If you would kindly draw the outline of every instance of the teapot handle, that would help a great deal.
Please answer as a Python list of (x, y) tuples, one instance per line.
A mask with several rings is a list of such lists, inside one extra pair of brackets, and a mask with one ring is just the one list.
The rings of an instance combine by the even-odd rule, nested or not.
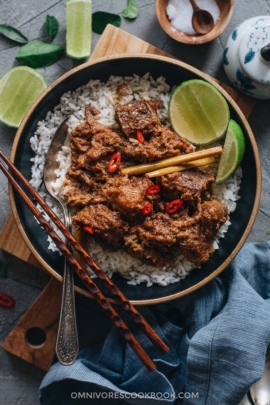
[(263, 47), (260, 51), (262, 57), (265, 61), (270, 62), (270, 43), (269, 43)]

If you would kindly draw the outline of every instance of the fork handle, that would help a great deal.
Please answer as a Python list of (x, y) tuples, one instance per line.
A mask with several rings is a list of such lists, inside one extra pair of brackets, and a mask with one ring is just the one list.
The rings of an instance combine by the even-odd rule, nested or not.
[[(75, 305), (74, 280), (73, 270), (65, 257), (63, 277), (62, 298), (60, 315), (56, 346), (56, 352), (59, 362), (63, 365), (69, 365), (73, 364), (77, 356), (79, 348), (77, 329)], [(65, 223), (69, 230), (71, 231), (71, 217), (69, 208), (63, 204)]]

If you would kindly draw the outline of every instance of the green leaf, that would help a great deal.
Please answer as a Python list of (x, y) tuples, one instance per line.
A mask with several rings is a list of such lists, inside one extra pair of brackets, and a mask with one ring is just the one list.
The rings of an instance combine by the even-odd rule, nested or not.
[(121, 17), (118, 15), (106, 12), (99, 11), (92, 14), (92, 28), (93, 32), (100, 34), (102, 34), (107, 24), (111, 24), (117, 27), (119, 27), (121, 23)]
[(46, 15), (46, 29), (48, 36), (51, 42), (54, 39), (58, 32), (59, 28), (59, 23), (57, 19), (53, 16)]
[(25, 44), (26, 43), (28, 42), (28, 39), (19, 31), (12, 27), (8, 25), (2, 24), (0, 24), (0, 34), (1, 34), (10, 39), (16, 42)]
[(138, 15), (139, 12), (137, 2), (136, 4), (136, 0), (128, 0), (126, 8), (123, 10), (122, 14), (124, 18), (133, 19), (135, 19)]
[(18, 52), (16, 56), (16, 59), (34, 68), (40, 68), (49, 66), (55, 62), (61, 57), (65, 50), (63, 46), (52, 44), (39, 40), (35, 40), (23, 46)]
[(0, 259), (0, 277), (5, 277), (3, 278), (7, 277), (7, 270), (5, 265)]

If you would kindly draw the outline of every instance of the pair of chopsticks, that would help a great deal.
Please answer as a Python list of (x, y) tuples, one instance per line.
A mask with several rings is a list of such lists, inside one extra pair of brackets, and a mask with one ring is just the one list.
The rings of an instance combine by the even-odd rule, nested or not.
[(0, 149), (0, 157), (9, 167), (10, 171), (6, 167), (1, 161), (0, 168), (9, 181), (44, 229), (54, 242), (83, 282), (93, 297), (100, 305), (104, 310), (146, 367), (151, 371), (156, 369), (156, 365), (142, 346), (121, 318), (114, 307), (110, 303), (95, 283), (75, 258), (71, 251), (53, 229), (52, 227), (28, 196), (11, 173), (10, 170), (30, 193), (47, 214), (62, 233), (73, 248), (81, 255), (84, 260), (91, 268), (99, 279), (101, 279), (106, 287), (116, 299), (123, 309), (127, 311), (136, 323), (140, 325), (147, 336), (159, 349), (163, 353), (167, 352), (169, 348), (157, 334), (150, 325), (141, 315), (118, 288), (69, 231), (62, 222), (22, 174)]

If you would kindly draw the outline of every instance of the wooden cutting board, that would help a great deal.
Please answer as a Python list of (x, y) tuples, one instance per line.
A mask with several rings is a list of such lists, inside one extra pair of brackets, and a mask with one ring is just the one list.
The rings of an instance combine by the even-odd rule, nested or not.
[[(37, 299), (24, 315), (2, 344), (4, 349), (45, 370), (48, 370), (54, 358), (55, 353), (54, 351), (60, 307), (61, 285), (57, 280), (52, 279)], [(126, 53), (124, 54), (145, 53), (167, 56), (169, 55), (144, 41), (133, 36), (109, 24), (103, 33), (90, 58), (92, 60), (105, 56)], [(22, 238), (12, 214), (11, 214), (3, 228), (0, 235), (0, 248), (29, 263), (43, 270), (43, 268), (28, 247)], [(222, 83), (219, 83), (231, 96), (242, 110), (247, 118), (252, 111), (255, 101), (239, 93), (230, 87)], [(29, 344), (25, 338), (28, 330), (33, 327), (37, 327), (45, 331), (47, 336), (46, 342), (41, 347)], [(50, 297), (54, 297), (53, 301)]]

